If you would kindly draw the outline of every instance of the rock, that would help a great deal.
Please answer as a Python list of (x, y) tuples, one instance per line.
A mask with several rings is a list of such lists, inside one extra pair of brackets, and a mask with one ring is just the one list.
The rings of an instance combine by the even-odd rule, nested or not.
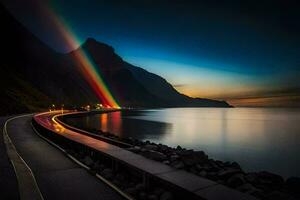
[(170, 148), (166, 145), (162, 145), (162, 143), (159, 147), (159, 148), (162, 152), (166, 152), (169, 151)]
[(139, 153), (141, 150), (141, 148), (137, 146), (135, 146), (130, 148), (127, 150), (134, 152), (135, 153)]
[(235, 169), (225, 169), (227, 170), (223, 170), (219, 171), (217, 175), (222, 179), (227, 179), (233, 175), (239, 173), (241, 173), (241, 170)]
[(196, 168), (194, 167), (190, 167), (188, 170), (189, 172), (194, 174), (198, 174), (198, 172)]
[(101, 175), (105, 178), (109, 180), (113, 178), (113, 171), (111, 169), (108, 168), (104, 169), (101, 173)]
[(144, 143), (144, 144), (148, 145), (146, 144), (150, 144), (152, 143), (148, 140), (147, 139)]
[(219, 169), (219, 167), (214, 160), (210, 159), (209, 162), (210, 165), (213, 171), (218, 171)]
[(279, 191), (273, 191), (267, 195), (266, 196), (264, 199), (269, 200), (296, 200), (296, 199), (289, 195)]
[(253, 196), (258, 198), (259, 199), (265, 199), (266, 197), (266, 195), (264, 191), (259, 189), (255, 189), (257, 190), (247, 192), (247, 194), (249, 194)]
[(145, 151), (141, 154), (144, 156), (151, 159), (158, 161), (162, 161), (167, 159), (166, 155), (165, 155), (162, 153), (156, 151), (150, 150), (149, 151)]
[(156, 195), (152, 194), (151, 194), (147, 196), (147, 200), (157, 200), (158, 198)]
[(240, 169), (241, 171), (241, 169), (240, 165), (236, 162), (232, 162), (234, 163), (231, 163), (230, 167), (236, 169)]
[(158, 148), (158, 146), (150, 144), (148, 144), (143, 147), (143, 148), (147, 150), (151, 150), (156, 151)]
[(142, 192), (139, 192), (138, 196), (139, 198), (137, 199), (142, 200), (146, 200), (147, 198), (147, 194), (145, 192), (141, 191)]
[(199, 164), (198, 164), (195, 166), (198, 171), (202, 171), (203, 170), (203, 166)]
[(208, 159), (207, 155), (204, 154), (204, 152), (200, 151), (195, 152), (190, 150), (186, 150), (179, 153), (180, 157), (181, 155), (181, 160), (183, 161), (185, 165), (190, 166), (191, 166), (195, 165), (199, 163), (203, 163), (208, 161)]
[(223, 168), (225, 166), (223, 162), (219, 160), (216, 160), (215, 163), (221, 168)]
[(226, 182), (227, 185), (231, 187), (235, 188), (242, 185), (246, 182), (244, 178), (244, 175), (240, 173), (236, 173), (238, 174), (235, 174), (229, 178), (228, 179)]
[(278, 189), (282, 187), (284, 183), (284, 179), (280, 176), (266, 171), (262, 171), (257, 173), (259, 179), (259, 183), (263, 185), (272, 190), (274, 189)]
[(176, 148), (176, 150), (182, 150), (182, 147), (178, 145)]
[(165, 163), (163, 164), (170, 165), (170, 161), (166, 160), (162, 162)]
[(207, 172), (205, 170), (201, 170), (203, 171), (198, 172), (198, 175), (202, 177), (206, 177), (207, 176)]
[(84, 164), (86, 164), (87, 166), (91, 166), (95, 163), (94, 162), (89, 156), (85, 156), (83, 160)]
[(181, 169), (185, 167), (183, 166), (185, 166), (183, 162), (179, 161), (176, 161), (172, 163), (169, 165), (177, 169)]
[(178, 158), (179, 160), (179, 156), (175, 154), (170, 156), (170, 161), (172, 162), (177, 160)]
[(298, 177), (291, 177), (287, 179), (285, 184), (287, 189), (292, 192), (300, 194), (300, 178)]
[(208, 156), (202, 151), (196, 151), (194, 152), (195, 156), (196, 156), (201, 160), (207, 162), (208, 160)]
[(165, 191), (167, 192), (164, 192), (161, 194), (159, 199), (162, 200), (172, 200), (173, 198), (173, 197), (172, 193)]
[(202, 169), (206, 171), (211, 171), (211, 167), (208, 163), (204, 163), (206, 164), (202, 165)]
[(247, 183), (244, 184), (237, 187), (235, 188), (238, 190), (245, 193), (246, 192), (250, 191), (256, 188), (251, 185), (253, 184)]
[(253, 172), (249, 173), (245, 175), (245, 179), (246, 181), (254, 184), (258, 182), (258, 177), (257, 173), (251, 173)]
[(192, 155), (194, 151), (192, 150), (188, 150), (180, 149), (182, 150), (177, 150), (176, 152), (179, 156), (184, 157), (184, 156), (188, 156)]
[(217, 180), (218, 178), (217, 173), (215, 172), (208, 172), (206, 176), (208, 178), (212, 180)]

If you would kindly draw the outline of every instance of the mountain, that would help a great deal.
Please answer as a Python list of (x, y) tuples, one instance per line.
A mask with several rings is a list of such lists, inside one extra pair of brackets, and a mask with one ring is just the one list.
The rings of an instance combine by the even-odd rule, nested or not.
[(12, 17), (2, 5), (0, 5), (0, 22), (1, 26), (0, 39), (1, 48), (0, 61), (0, 105), (1, 115), (15, 113), (35, 111), (46, 108), (53, 103), (58, 105), (62, 104), (76, 106), (87, 104), (99, 103), (98, 100), (80, 71), (77, 60), (73, 57), (76, 51), (84, 51), (94, 61), (113, 95), (121, 105), (125, 106), (140, 107), (162, 107), (197, 106), (230, 107), (226, 102), (204, 99), (191, 98), (179, 93), (164, 79), (141, 68), (132, 65), (124, 61), (121, 57), (117, 55), (112, 47), (108, 45), (89, 38), (77, 49), (69, 53), (65, 54), (59, 53), (50, 48), (28, 30), (20, 23)]
[(226, 102), (207, 99), (192, 98), (185, 95), (181, 94), (176, 90), (166, 80), (159, 76), (143, 69), (130, 64), (124, 61), (121, 57), (117, 55), (112, 47), (106, 44), (99, 42), (92, 38), (88, 38), (83, 45), (70, 54), (73, 54), (77, 51), (85, 51), (99, 68), (106, 82), (110, 87), (112, 93), (121, 105), (140, 107), (193, 107), (191, 106), (200, 107), (226, 107), (230, 106)]

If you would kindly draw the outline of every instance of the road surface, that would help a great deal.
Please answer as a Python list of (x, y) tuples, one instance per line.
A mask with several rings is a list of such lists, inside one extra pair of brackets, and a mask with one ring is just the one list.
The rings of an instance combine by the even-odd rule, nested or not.
[(116, 200), (123, 198), (115, 191), (95, 177), (91, 175), (83, 168), (66, 157), (61, 151), (50, 145), (36, 134), (32, 128), (31, 123), (31, 119), (33, 115), (28, 115), (16, 118), (8, 122), (6, 128), (7, 133), (19, 154), (31, 170), (36, 181), (38, 189), (42, 195), (42, 199), (52, 199), (93, 200), (97, 199), (110, 200)]
[[(4, 199), (15, 200), (19, 199), (18, 187), (17, 178), (14, 172), (14, 169), (10, 161), (6, 152), (6, 147), (4, 143), (4, 138), (2, 135), (0, 138), (0, 167), (1, 171), (0, 176), (0, 189), (1, 199)], [(3, 133), (3, 128), (5, 121), (10, 117), (1, 117), (0, 120), (1, 133)]]

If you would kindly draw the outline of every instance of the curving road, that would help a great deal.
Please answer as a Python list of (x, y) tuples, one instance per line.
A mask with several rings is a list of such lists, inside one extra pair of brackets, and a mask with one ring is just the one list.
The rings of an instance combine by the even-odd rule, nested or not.
[(107, 200), (116, 200), (124, 198), (131, 199), (127, 195), (118, 190), (114, 190), (106, 184), (90, 174), (83, 168), (71, 160), (61, 151), (47, 143), (33, 128), (31, 124), (32, 117), (34, 117), (35, 122), (54, 133), (62, 136), (68, 139), (84, 145), (101, 152), (114, 159), (114, 161), (121, 162), (142, 172), (144, 177), (153, 177), (178, 189), (185, 195), (187, 194), (201, 199), (252, 200), (256, 200), (256, 198), (229, 188), (220, 184), (185, 171), (176, 169), (156, 161), (151, 160), (122, 148), (102, 141), (94, 138), (89, 135), (83, 134), (76, 130), (67, 128), (56, 121), (55, 116), (59, 115), (59, 111), (55, 112), (48, 112), (35, 115), (31, 114), (12, 118), (5, 123), (3, 133), (8, 154), (14, 165), (21, 170), (16, 170), (19, 186), (20, 195), (21, 199), (70, 199), (75, 200), (79, 199), (90, 200), (98, 199)]
[[(6, 147), (4, 142), (4, 138), (2, 135), (0, 138), (0, 167), (1, 171), (0, 176), (0, 189), (1, 199), (6, 199), (15, 200), (19, 199), (19, 193), (15, 191), (18, 191), (18, 187), (17, 178), (14, 172), (14, 170), (13, 166), (10, 161), (6, 152)], [(3, 132), (3, 127), (5, 123), (8, 119), (10, 117), (0, 117), (0, 121), (1, 133)]]
[[(108, 200), (123, 199), (118, 193), (95, 177), (90, 175), (86, 170), (66, 157), (63, 153), (56, 148), (48, 144), (46, 141), (39, 137), (33, 129), (31, 124), (32, 114), (29, 115), (21, 116), (14, 118), (7, 122), (5, 130), (20, 157), (25, 161), (25, 166), (21, 171), (21, 176), (17, 173), (19, 184), (19, 189), (25, 188), (30, 189), (35, 185), (34, 181), (36, 181), (37, 192), (41, 192), (40, 197), (37, 195), (32, 198), (26, 195), (24, 199), (53, 199), (92, 200), (99, 199)], [(21, 185), (24, 181), (22, 183), (22, 173), (26, 175), (26, 170), (32, 173), (33, 183), (29, 183), (25, 181), (25, 184), (32, 184), (33, 186), (28, 187)], [(20, 194), (22, 200), (22, 190)], [(15, 195), (17, 200), (18, 196), (19, 195)], [(30, 170), (26, 169), (27, 166)], [(31, 178), (26, 178), (27, 180)]]

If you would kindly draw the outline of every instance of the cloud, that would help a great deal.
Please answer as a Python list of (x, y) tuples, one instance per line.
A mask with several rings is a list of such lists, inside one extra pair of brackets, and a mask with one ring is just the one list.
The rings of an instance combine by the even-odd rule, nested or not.
[(249, 107), (300, 107), (300, 88), (296, 88), (290, 87), (292, 88), (285, 88), (279, 89), (260, 91), (233, 97), (225, 97), (224, 99), (234, 106)]

